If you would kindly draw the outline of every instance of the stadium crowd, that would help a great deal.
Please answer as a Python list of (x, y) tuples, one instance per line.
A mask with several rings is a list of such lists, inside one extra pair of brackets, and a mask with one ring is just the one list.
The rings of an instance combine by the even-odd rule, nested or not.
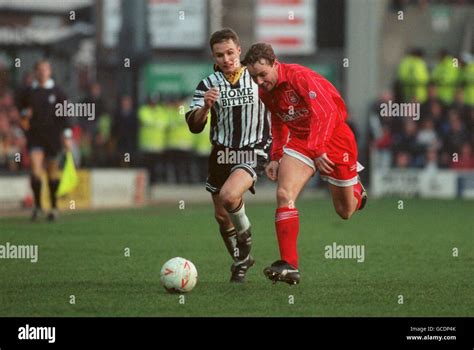
[[(375, 166), (379, 168), (431, 168), (474, 169), (474, 63), (459, 62), (444, 49), (439, 51), (439, 60), (430, 72), (421, 49), (414, 49), (398, 64), (397, 81), (392, 91), (385, 91), (371, 109), (370, 125), (371, 135), (371, 147), (375, 152)], [(419, 106), (419, 115), (393, 116), (381, 116), (382, 107), (393, 104), (413, 103)]]

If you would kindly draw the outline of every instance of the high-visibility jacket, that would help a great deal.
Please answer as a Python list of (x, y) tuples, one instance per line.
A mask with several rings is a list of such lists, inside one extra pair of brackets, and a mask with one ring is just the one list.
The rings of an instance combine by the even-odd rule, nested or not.
[(455, 93), (457, 85), (459, 82), (459, 69), (454, 63), (452, 56), (446, 56), (436, 65), (433, 71), (432, 75), (432, 79), (435, 84), (437, 88), (437, 96), (441, 102), (447, 105), (451, 105), (454, 100)]
[(187, 150), (192, 150), (194, 141), (193, 138), (194, 135), (189, 131), (188, 125), (186, 122), (184, 113), (181, 112), (182, 106), (173, 105), (169, 105), (167, 108), (169, 115), (170, 119), (169, 130), (169, 141), (168, 146), (170, 149)]
[(210, 154), (212, 147), (212, 145), (210, 141), (210, 116), (208, 116), (208, 119), (205, 127), (201, 133), (194, 135), (195, 145), (194, 143), (194, 148), (197, 154), (202, 156), (206, 156)]
[(469, 106), (474, 107), (474, 62), (471, 62), (465, 66), (463, 72), (462, 71), (463, 78), (462, 78), (464, 85), (464, 103)]
[(162, 152), (167, 146), (167, 129), (169, 125), (169, 120), (168, 111), (164, 106), (160, 105), (150, 106), (152, 105), (145, 105), (140, 107), (138, 112), (139, 128), (138, 136), (139, 150), (147, 152)]
[(426, 63), (423, 58), (411, 55), (409, 55), (402, 59), (399, 65), (397, 74), (399, 80), (402, 84), (403, 87), (404, 101), (411, 101), (415, 98), (418, 102), (422, 103), (426, 101), (428, 96), (427, 87), (429, 80), (429, 72)]

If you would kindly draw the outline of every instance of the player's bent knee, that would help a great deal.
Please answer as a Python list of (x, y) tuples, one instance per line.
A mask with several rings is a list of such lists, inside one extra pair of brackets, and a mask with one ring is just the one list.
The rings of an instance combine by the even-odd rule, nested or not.
[(282, 187), (278, 187), (277, 190), (277, 199), (278, 203), (284, 205), (288, 205), (288, 206), (292, 204), (294, 205), (294, 199), (291, 194), (286, 188)]
[(215, 213), (215, 219), (220, 227), (228, 227), (231, 223), (227, 215), (225, 215), (221, 213)]
[(231, 191), (221, 190), (220, 194), (219, 195), (220, 199), (222, 202), (224, 207), (229, 210), (229, 209), (233, 209), (233, 207), (238, 205), (240, 202), (240, 195)]

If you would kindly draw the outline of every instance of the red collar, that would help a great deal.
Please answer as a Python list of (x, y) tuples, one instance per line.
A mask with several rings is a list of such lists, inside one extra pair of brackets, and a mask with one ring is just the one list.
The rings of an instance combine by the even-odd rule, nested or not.
[(276, 84), (275, 87), (279, 87), (282, 84), (287, 82), (288, 80), (286, 74), (286, 72), (283, 66), (283, 64), (276, 60), (275, 63), (276, 64), (277, 64), (278, 75), (278, 79)]

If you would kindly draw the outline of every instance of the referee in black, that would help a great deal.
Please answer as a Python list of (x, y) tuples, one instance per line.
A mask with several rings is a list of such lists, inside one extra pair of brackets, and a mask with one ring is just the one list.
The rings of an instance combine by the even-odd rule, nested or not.
[(58, 215), (56, 194), (59, 184), (59, 159), (63, 145), (69, 151), (72, 146), (72, 133), (66, 116), (56, 116), (56, 105), (61, 104), (66, 100), (66, 96), (60, 87), (56, 85), (52, 77), (52, 69), (49, 60), (41, 59), (34, 64), (35, 79), (31, 86), (22, 91), (18, 98), (18, 102), (22, 117), (22, 124), (26, 134), (31, 163), (31, 186), (34, 196), (35, 206), (31, 218), (34, 222), (42, 213), (40, 194), (41, 190), (41, 175), (45, 166), (47, 172), (51, 205), (52, 209), (47, 217), (50, 222), (56, 220)]

